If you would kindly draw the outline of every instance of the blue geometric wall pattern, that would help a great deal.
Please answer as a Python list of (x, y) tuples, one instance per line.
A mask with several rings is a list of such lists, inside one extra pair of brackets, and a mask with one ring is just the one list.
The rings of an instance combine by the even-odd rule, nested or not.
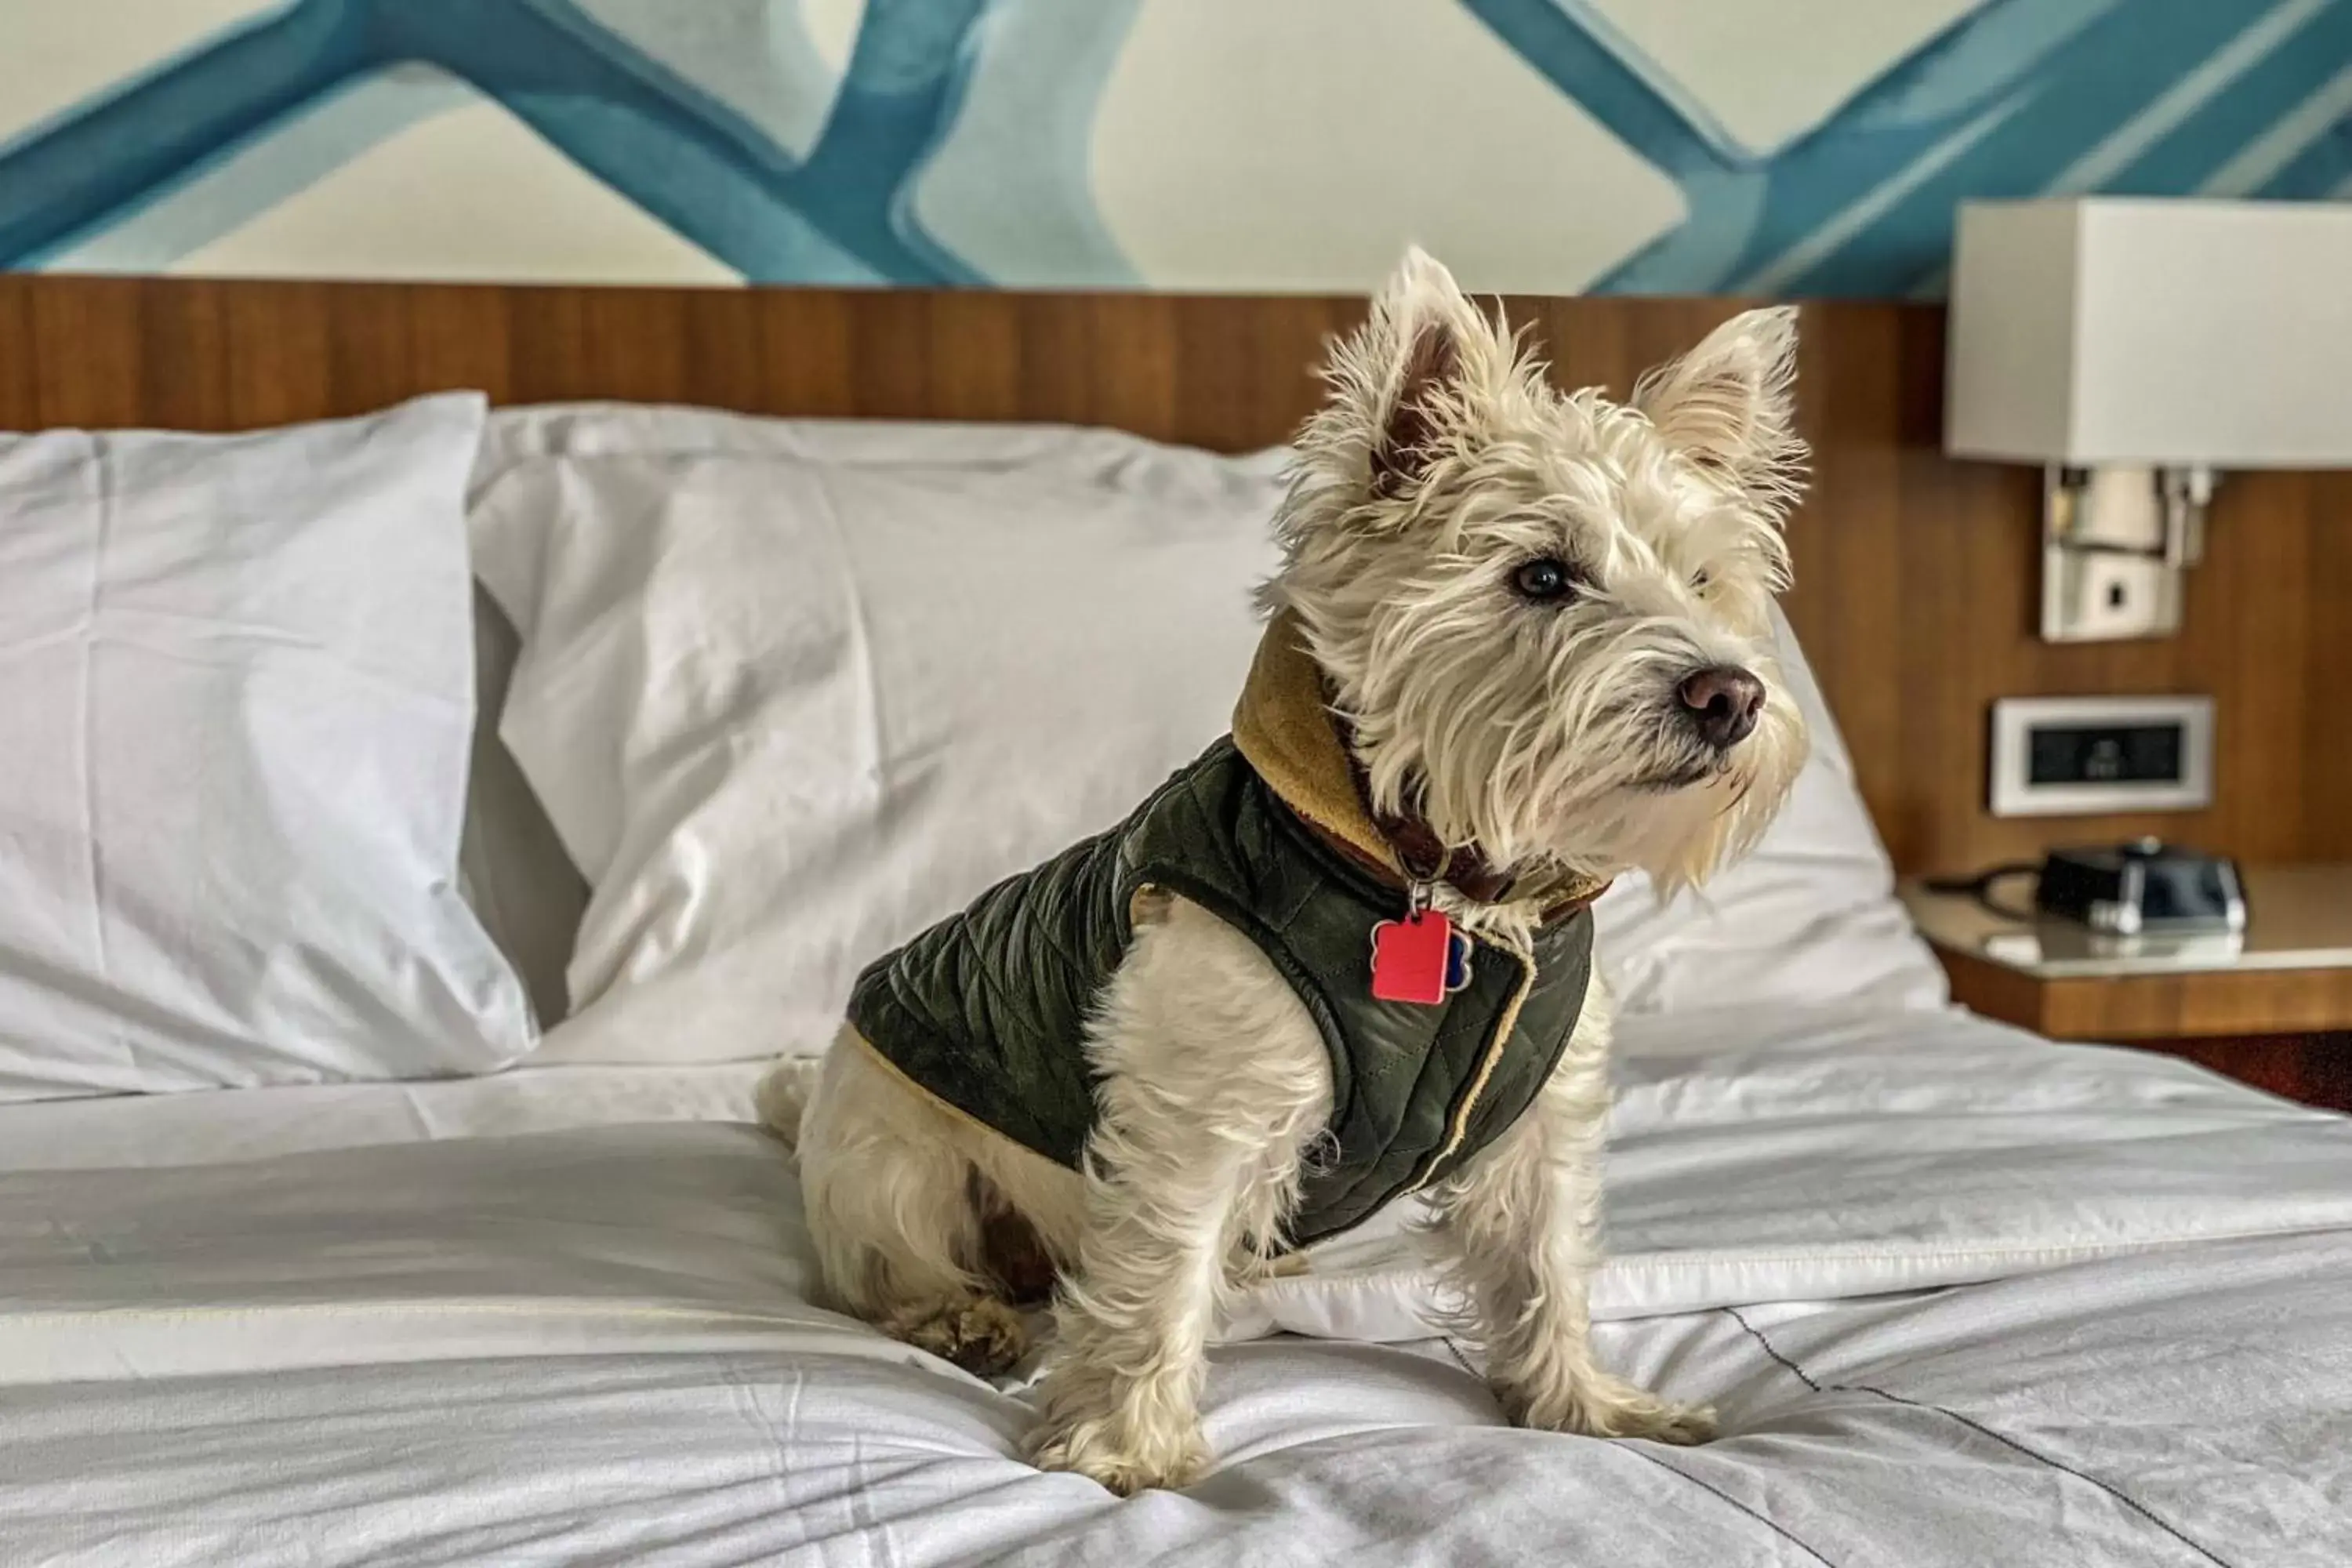
[(1055, 287), (1363, 288), (1408, 237), (1447, 254), (1473, 286), (1555, 291), (1898, 296), (1938, 291), (1959, 199), (2082, 192), (2352, 200), (2352, 0), (87, 0), (0, 8), (0, 268)]

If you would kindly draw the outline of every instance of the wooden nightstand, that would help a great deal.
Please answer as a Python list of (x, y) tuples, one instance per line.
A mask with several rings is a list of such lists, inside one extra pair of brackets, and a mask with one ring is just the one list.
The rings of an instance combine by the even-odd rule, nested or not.
[[(2250, 920), (2239, 945), (2146, 941), (2131, 952), (2103, 951), (2085, 930), (2005, 919), (1968, 895), (1930, 892), (1915, 880), (1900, 890), (1914, 921), (1947, 970), (1955, 1000), (1971, 1010), (2055, 1038), (2130, 1044), (2191, 1058), (2269, 1091), (2339, 1110), (2352, 1110), (2352, 864), (2243, 868)], [(2002, 901), (2030, 908), (2032, 880), (2021, 876), (1995, 889)]]

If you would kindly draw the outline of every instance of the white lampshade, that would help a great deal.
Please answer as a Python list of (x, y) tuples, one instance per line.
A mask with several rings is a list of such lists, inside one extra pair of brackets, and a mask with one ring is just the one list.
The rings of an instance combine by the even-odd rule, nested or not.
[(2322, 468), (2352, 466), (2352, 205), (2059, 198), (1962, 206), (1951, 285), (1945, 448), (1955, 456), (2039, 463)]

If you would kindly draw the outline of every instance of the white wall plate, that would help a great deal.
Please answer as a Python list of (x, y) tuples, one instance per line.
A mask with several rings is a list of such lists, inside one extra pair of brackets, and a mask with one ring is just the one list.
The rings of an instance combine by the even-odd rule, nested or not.
[(2214, 704), (2209, 696), (2024, 698), (1998, 700), (1992, 708), (1989, 806), (1995, 816), (2027, 816), (2201, 809), (2212, 804)]

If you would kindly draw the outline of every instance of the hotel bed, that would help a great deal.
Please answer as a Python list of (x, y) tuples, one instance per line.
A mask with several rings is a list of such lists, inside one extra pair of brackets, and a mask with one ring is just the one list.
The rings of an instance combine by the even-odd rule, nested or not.
[(1240, 1302), (1205, 1396), (1217, 1470), (1192, 1491), (1119, 1502), (1079, 1478), (1037, 1474), (1016, 1458), (1024, 1388), (990, 1385), (814, 1306), (790, 1166), (749, 1118), (746, 1068), (528, 1067), (477, 1082), (277, 1089), (7, 1108), (0, 1122), (0, 1562), (110, 1564), (1319, 1562), (1475, 1563), (2340, 1564), (2352, 1552), (2352, 1142), (2338, 1120), (2277, 1103), (2158, 1058), (2044, 1043), (1954, 1014), (1790, 1009), (1630, 1021), (1611, 1171), (1613, 1256), (1596, 1294), (1611, 1363), (1722, 1410), (1725, 1436), (1696, 1451), (1557, 1437), (1505, 1426), (1462, 1348), (1414, 1322), (1427, 1285), (1396, 1247), (1369, 1240)]
[[(309, 923), (286, 937), (301, 985), (197, 920), (163, 946), (204, 984), (158, 992), (118, 932), (84, 975), (0, 919), (0, 1564), (666, 1563), (1263, 1563), (2273, 1565), (2352, 1563), (2352, 1125), (2151, 1055), (2050, 1043), (1955, 1012), (1891, 895), (1891, 872), (1793, 637), (1783, 653), (1818, 743), (1790, 810), (1754, 858), (1693, 901), (1621, 883), (1601, 908), (1604, 966), (1623, 1004), (1598, 1338), (1611, 1365), (1721, 1412), (1723, 1436), (1696, 1450), (1520, 1432), (1503, 1424), (1468, 1346), (1428, 1326), (1439, 1299), (1400, 1215), (1337, 1239), (1229, 1303), (1204, 1401), (1215, 1469), (1192, 1489), (1124, 1500), (1016, 1458), (1035, 1367), (985, 1383), (819, 1306), (790, 1162), (749, 1110), (766, 1058), (817, 1049), (854, 962), (907, 924), (1108, 813), (1213, 731), (1249, 648), (1246, 595), (1279, 468), (1095, 430), (793, 421), (611, 405), (467, 416), (443, 398), (400, 412), (474, 455), (451, 505), (470, 547), (479, 716), (410, 690), (383, 709), (467, 764), (407, 778), (464, 816), (437, 823), (415, 942)], [(137, 872), (117, 795), (82, 794), (90, 908), (152, 935), (110, 879)], [(342, 804), (313, 784), (249, 802), (229, 841), (282, 849)], [(134, 625), (100, 592), (88, 608), (96, 647), (179, 623), (152, 604)], [(0, 454), (0, 550), (37, 481)], [(0, 618), (0, 678), (52, 645)], [(122, 472), (131, 447), (101, 441), (56, 471)], [(247, 658), (262, 598), (237, 596), (239, 636), (203, 643)], [(1025, 583), (1056, 608), (1050, 626), (1008, 610)], [(379, 422), (333, 462), (408, 438)], [(320, 741), (244, 729), (258, 752)]]

